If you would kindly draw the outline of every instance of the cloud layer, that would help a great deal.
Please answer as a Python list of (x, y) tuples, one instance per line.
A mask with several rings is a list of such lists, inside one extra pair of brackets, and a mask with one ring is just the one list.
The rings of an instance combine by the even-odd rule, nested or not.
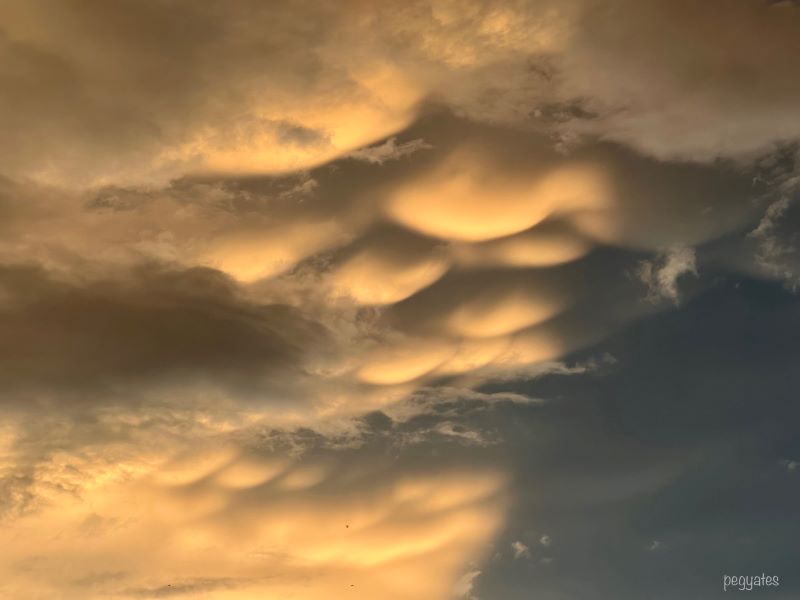
[(719, 156), (743, 156), (797, 136), (795, 110), (800, 94), (795, 78), (799, 18), (796, 7), (757, 0), (696, 2), (572, 0), (568, 2), (413, 2), (394, 12), (361, 3), (278, 3), (267, 8), (256, 2), (109, 3), (36, 1), (2, 7), (2, 109), (6, 138), (2, 158), (7, 172), (57, 183), (149, 183), (195, 172), (272, 173), (310, 168), (401, 131), (413, 122), (426, 102), (437, 100), (474, 119), (532, 128), (543, 126), (566, 143), (583, 134), (622, 142), (659, 157), (709, 160)]
[[(493, 454), (515, 427), (495, 427), (496, 411), (541, 405), (526, 389), (541, 378), (598, 376), (615, 361), (595, 346), (714, 288), (729, 271), (797, 284), (793, 231), (797, 177), (800, 11), (794, 4), (743, 0), (414, 1), (391, 7), (361, 2), (32, 1), (0, 4), (0, 354), (0, 565), (0, 597), (37, 599), (203, 597), (225, 600), (268, 594), (309, 598), (477, 598), (492, 546), (519, 502), (508, 458)], [(514, 535), (502, 548), (539, 566), (552, 562), (549, 535)], [(597, 493), (611, 503), (652, 480), (608, 480)]]

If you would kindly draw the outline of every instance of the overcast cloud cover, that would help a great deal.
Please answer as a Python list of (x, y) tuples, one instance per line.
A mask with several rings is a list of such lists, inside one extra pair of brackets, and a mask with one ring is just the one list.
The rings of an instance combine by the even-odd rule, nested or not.
[[(759, 597), (796, 598), (800, 492), (797, 365), (800, 328), (797, 195), (800, 188), (800, 6), (762, 0), (578, 0), (347, 2), (0, 0), (0, 598), (11, 600), (98, 600), (127, 598), (473, 600), (698, 599), (746, 593)], [(747, 592), (722, 591), (723, 576), (778, 575), (781, 585)]]

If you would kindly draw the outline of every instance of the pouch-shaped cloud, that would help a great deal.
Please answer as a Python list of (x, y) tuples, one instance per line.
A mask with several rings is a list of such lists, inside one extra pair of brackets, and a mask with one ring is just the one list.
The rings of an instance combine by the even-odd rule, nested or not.
[(213, 172), (229, 174), (282, 173), (312, 168), (348, 153), (407, 127), (414, 118), (416, 105), (422, 96), (411, 81), (396, 69), (379, 63), (359, 67), (359, 71), (351, 73), (351, 79), (333, 94), (326, 94), (324, 87), (315, 99), (298, 105), (288, 102), (261, 106), (256, 102), (249, 117), (239, 117), (226, 128), (215, 126), (202, 129), (189, 141), (165, 152), (160, 159), (163, 163), (182, 165), (189, 171)]
[[(79, 600), (161, 597), (436, 600), (470, 589), (506, 509), (503, 476), (455, 453), (447, 466), (430, 462), (445, 439), (480, 446), (488, 437), (437, 418), (459, 412), (459, 403), (529, 402), (518, 382), (549, 371), (581, 372), (556, 361), (661, 308), (642, 301), (642, 288), (631, 276), (644, 251), (695, 246), (699, 289), (707, 283), (708, 241), (754, 228), (753, 173), (713, 158), (742, 156), (799, 136), (797, 65), (800, 11), (755, 0), (513, 0), (410, 0), (394, 11), (370, 2), (28, 0), (0, 3), (0, 322), (0, 537), (0, 597)], [(756, 235), (770, 237), (778, 203)], [(663, 162), (675, 156), (710, 161), (703, 165)], [(422, 439), (435, 439), (431, 448), (401, 452)], [(497, 396), (486, 384), (509, 387)]]
[[(363, 454), (319, 463), (311, 459), (282, 461), (283, 474), (277, 478), (256, 478), (241, 487), (241, 472), (231, 473), (247, 464), (247, 473), (273, 471), (276, 458), (268, 453), (252, 451), (219, 454), (229, 461), (221, 467), (210, 464), (194, 473), (202, 477), (177, 485), (172, 481), (163, 483), (158, 464), (170, 454), (138, 453), (130, 446), (124, 470), (99, 460), (81, 463), (76, 481), (82, 497), (56, 492), (58, 504), (4, 526), (0, 535), (0, 593), (16, 597), (44, 597), (55, 594), (66, 599), (153, 597), (203, 597), (222, 600), (284, 595), (311, 600), (324, 600), (337, 597), (442, 600), (469, 563), (483, 556), (485, 546), (501, 525), (506, 503), (504, 475), (487, 469), (431, 471), (419, 467), (391, 465)], [(41, 470), (37, 476), (42, 486), (57, 480), (59, 472)], [(307, 472), (317, 473), (309, 485), (283, 485), (288, 479), (308, 480)], [(72, 458), (65, 454), (63, 468), (69, 470)], [(155, 437), (156, 447), (165, 442)]]
[(578, 299), (575, 295), (578, 291), (568, 277), (552, 270), (488, 269), (453, 270), (434, 284), (412, 297), (391, 307), (386, 313), (386, 318), (394, 328), (424, 335), (436, 334), (445, 338), (489, 338), (508, 335), (550, 319), (565, 310)]
[(407, 339), (394, 343), (386, 344), (365, 356), (364, 361), (357, 371), (357, 378), (363, 382), (382, 385), (391, 385), (409, 382), (419, 378), (433, 371), (448, 360), (455, 354), (457, 345), (453, 341), (445, 339)]
[(539, 223), (551, 215), (602, 207), (607, 204), (609, 191), (601, 170), (589, 165), (567, 165), (544, 173), (534, 164), (530, 165), (534, 172), (517, 172), (505, 169), (483, 150), (476, 147), (465, 147), (456, 151), (427, 173), (394, 191), (387, 205), (388, 215), (399, 223), (425, 234), (451, 240), (477, 242), (493, 239), (521, 232)]
[(564, 301), (554, 298), (550, 293), (538, 294), (534, 290), (516, 289), (491, 290), (475, 297), (462, 300), (444, 320), (445, 326), (453, 333), (467, 337), (493, 337), (508, 334), (541, 322), (559, 313), (564, 307)]
[(278, 227), (274, 226), (226, 233), (211, 241), (208, 249), (201, 258), (204, 264), (222, 270), (238, 280), (245, 282), (251, 282), (278, 274), (289, 269), (304, 258), (346, 240), (346, 234), (339, 224), (330, 221), (285, 223)]
[[(498, 372), (500, 376), (514, 376), (513, 369), (517, 367), (531, 366), (541, 362), (555, 359), (570, 348), (570, 342), (574, 343), (577, 336), (568, 336), (566, 331), (560, 331), (555, 327), (542, 327), (526, 331), (515, 336), (510, 347), (498, 360)], [(510, 369), (510, 373), (503, 373), (505, 369)]]
[[(544, 125), (569, 141), (577, 134), (622, 142), (663, 158), (742, 156), (799, 135), (795, 117), (800, 90), (795, 79), (799, 15), (795, 6), (751, 0), (731, 6), (728, 1), (530, 0), (519, 2), (410, 2), (406, 10), (387, 14), (377, 6), (279, 3), (268, 7), (251, 0), (196, 2), (156, 2), (147, 6), (34, 0), (0, 6), (0, 19), (5, 25), (0, 41), (0, 117), (7, 141), (0, 153), (6, 172), (66, 184), (153, 183), (195, 172), (272, 173), (311, 168), (402, 130), (413, 122), (423, 101), (431, 97), (476, 120), (530, 127), (537, 114), (553, 117)], [(462, 225), (453, 229), (462, 236), (483, 236)], [(484, 231), (507, 229), (495, 221)]]
[(402, 300), (433, 283), (443, 275), (449, 266), (448, 256), (441, 248), (419, 255), (411, 250), (399, 255), (385, 246), (379, 246), (374, 249), (364, 249), (351, 256), (332, 273), (331, 283), (338, 292), (352, 297), (359, 303), (377, 305), (394, 303)]
[(492, 338), (464, 339), (459, 342), (456, 354), (436, 370), (436, 375), (453, 375), (472, 372), (491, 364), (499, 357), (503, 356), (509, 348), (511, 341), (510, 336), (501, 336)]
[[(402, 393), (442, 375), (467, 375), (469, 370), (515, 371), (538, 356), (547, 361), (584, 343), (580, 330), (590, 330), (594, 340), (634, 315), (641, 290), (613, 292), (615, 272), (599, 273), (587, 240), (627, 246), (685, 237), (710, 238), (742, 221), (742, 174), (684, 165), (664, 165), (609, 147), (562, 159), (532, 134), (474, 125), (440, 114), (416, 133), (436, 147), (414, 162), (365, 165), (348, 160), (301, 177), (216, 181), (177, 181), (165, 189), (110, 188), (86, 197), (19, 183), (0, 190), (4, 250), (11, 255), (58, 267), (55, 271), (14, 269), (0, 275), (14, 301), (3, 313), (22, 341), (8, 347), (8, 380), (17, 390), (61, 386), (61, 392), (99, 399), (106, 393), (184, 398), (223, 394), (232, 402), (256, 400), (281, 406), (281, 417), (296, 424), (322, 416), (350, 415), (401, 398)], [(384, 201), (392, 204), (405, 187), (448, 176), (444, 166), (455, 165), (458, 177), (472, 160), (469, 193), (523, 183), (553, 199), (550, 216), (530, 229), (514, 220), (524, 212), (516, 196), (491, 203), (472, 197), (468, 203), (482, 218), (465, 220), (480, 227), (485, 213), (526, 231), (481, 241), (444, 240), (379, 220)], [(560, 331), (569, 318), (551, 325), (557, 342), (523, 350), (518, 361), (499, 348), (517, 344), (522, 331), (551, 320), (579, 305), (582, 326)], [(606, 236), (586, 223), (599, 212), (613, 225)], [(414, 214), (422, 223), (438, 210), (433, 197)], [(443, 213), (445, 225), (466, 214), (453, 198), (453, 218)], [(396, 346), (394, 339), (420, 340)], [(120, 324), (102, 328), (107, 319)], [(113, 343), (121, 335), (127, 344)]]
[(594, 245), (583, 236), (571, 231), (563, 225), (554, 227), (545, 222), (526, 232), (504, 238), (476, 244), (459, 244), (454, 246), (453, 250), (456, 261), (466, 266), (504, 266), (525, 268), (530, 267), (545, 267), (559, 265), (579, 258), (587, 254)]
[(159, 471), (152, 476), (161, 484), (179, 486), (192, 484), (217, 471), (222, 469), (237, 458), (235, 449), (229, 446), (209, 446), (207, 447), (194, 447), (191, 452), (185, 452), (172, 458), (167, 462), (161, 465)]
[(280, 474), (286, 466), (279, 460), (259, 460), (253, 457), (243, 456), (228, 464), (215, 475), (215, 481), (225, 487), (236, 489), (248, 489), (262, 485)]
[(413, 120), (416, 106), (426, 92), (416, 82), (413, 72), (396, 68), (369, 51), (344, 55), (324, 48), (332, 43), (316, 33), (323, 22), (345, 35), (365, 27), (346, 24), (354, 15), (351, 9), (278, 5), (267, 7), (248, 0), (205, 4), (156, 2), (150, 6), (66, 3), (36, 0), (25, 4), (0, 6), (0, 19), (6, 26), (0, 38), (0, 62), (3, 81), (0, 108), (8, 143), (16, 152), (0, 151), (7, 170), (56, 184), (154, 183), (196, 172), (272, 173), (308, 169), (400, 130)]
[(432, 375), (439, 376), (459, 376), (461, 384), (467, 387), (476, 387), (486, 382), (525, 379), (536, 375), (549, 369), (548, 362), (555, 360), (569, 350), (576, 340), (576, 336), (571, 336), (558, 327), (543, 325), (511, 335), (492, 338), (481, 338), (462, 340), (456, 355), (438, 368)]
[(226, 488), (235, 489), (245, 489), (261, 485), (281, 474), (286, 467), (285, 461), (254, 456), (252, 454), (242, 453), (233, 445), (209, 444), (204, 446), (199, 444), (189, 450), (185, 450), (159, 466), (158, 470), (149, 476), (158, 486), (191, 486), (207, 479), (213, 479), (214, 483)]

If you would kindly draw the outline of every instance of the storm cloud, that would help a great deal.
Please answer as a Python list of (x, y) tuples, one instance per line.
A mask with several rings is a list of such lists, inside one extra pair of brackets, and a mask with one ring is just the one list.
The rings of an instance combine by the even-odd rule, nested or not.
[[(789, 521), (798, 451), (792, 432), (796, 327), (800, 16), (796, 3), (755, 0), (650, 0), (330, 2), (0, 1), (0, 520), (0, 596), (11, 598), (250, 598), (254, 597), (426, 599), (640, 597), (714, 597), (705, 575), (682, 559), (704, 549), (715, 569), (761, 569), (751, 552), (732, 557), (725, 527), (756, 540), (766, 565), (788, 578), (787, 524), (778, 531), (763, 515), (774, 509)], [(756, 498), (754, 482), (785, 495), (786, 503)], [(733, 503), (713, 513), (710, 498), (725, 492)]]

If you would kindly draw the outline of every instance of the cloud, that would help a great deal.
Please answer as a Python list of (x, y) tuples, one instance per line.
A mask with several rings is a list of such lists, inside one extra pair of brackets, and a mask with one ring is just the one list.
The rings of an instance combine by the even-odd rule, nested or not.
[[(85, 399), (168, 398), (180, 403), (190, 396), (206, 403), (218, 396), (249, 407), (255, 400), (275, 418), (319, 426), (321, 418), (349, 417), (388, 406), (446, 378), (462, 378), (455, 386), (466, 390), (485, 383), (529, 379), (556, 366), (561, 355), (599, 339), (643, 310), (619, 267), (593, 259), (589, 251), (599, 243), (581, 231), (577, 216), (595, 212), (595, 206), (585, 207), (573, 184), (557, 187), (576, 162), (538, 148), (541, 141), (495, 128), (479, 128), (483, 143), (444, 136), (434, 152), (414, 164), (359, 165), (340, 160), (335, 171), (321, 169), (295, 176), (254, 179), (203, 179), (175, 181), (165, 188), (113, 187), (81, 193), (8, 180), (0, 208), (8, 213), (2, 245), (17, 261), (8, 265), (6, 315), (26, 341), (10, 359), (18, 392), (49, 389), (77, 395), (80, 381)], [(506, 149), (481, 167), (552, 187), (554, 214), (527, 230), (486, 242), (432, 238), (386, 220), (384, 208), (404, 186), (465, 155), (483, 157), (495, 154), (495, 134)], [(638, 221), (629, 201), (640, 189), (635, 186), (602, 210), (614, 219)], [(705, 171), (668, 178), (678, 190), (708, 187)], [(591, 170), (614, 188), (615, 171), (604, 166), (609, 159), (582, 160)], [(573, 260), (550, 260), (551, 241), (565, 245)], [(670, 224), (660, 217), (638, 227), (650, 234)], [(112, 356), (100, 351), (122, 337), (131, 339)], [(614, 301), (605, 302), (592, 281), (599, 278)], [(525, 172), (524, 165), (538, 159), (541, 176)], [(469, 130), (462, 120), (453, 120), (446, 131)], [(644, 197), (648, 207), (660, 208), (661, 196)], [(500, 201), (491, 210), (501, 214), (507, 207)], [(276, 345), (274, 357), (266, 355), (271, 343)], [(39, 316), (48, 312), (50, 329)]]
[(787, 194), (780, 197), (769, 204), (757, 226), (747, 234), (748, 238), (755, 240), (757, 246), (755, 254), (755, 261), (760, 270), (769, 277), (782, 279), (789, 289), (796, 290), (798, 284), (797, 259), (794, 238), (796, 234), (792, 229), (793, 219), (790, 214), (793, 208), (794, 195)]
[(432, 146), (428, 144), (422, 139), (416, 139), (398, 144), (396, 142), (396, 137), (392, 137), (380, 145), (362, 148), (349, 153), (346, 157), (357, 160), (361, 160), (371, 164), (382, 165), (385, 161), (396, 160), (419, 151), (432, 148)]
[[(222, 600), (303, 593), (313, 598), (419, 598), (472, 597), (486, 549), (504, 525), (511, 489), (503, 466), (472, 460), (498, 450), (505, 434), (492, 424), (498, 413), (549, 406), (527, 387), (549, 376), (600, 375), (606, 362), (569, 356), (664, 306), (639, 302), (640, 286), (625, 275), (641, 252), (657, 253), (635, 272), (652, 298), (678, 302), (686, 275), (699, 276), (694, 248), (734, 232), (751, 230), (763, 263), (787, 258), (790, 201), (775, 198), (762, 215), (750, 200), (757, 187), (747, 164), (780, 142), (798, 137), (796, 65), (800, 16), (795, 7), (756, 2), (537, 0), (517, 2), (415, 1), (389, 13), (373, 5), (296, 3), (266, 7), (255, 1), (117, 3), (36, 0), (0, 6), (0, 165), (0, 322), (6, 335), (0, 345), (0, 511), (3, 516), (0, 593), (14, 597), (113, 598), (205, 595)], [(622, 477), (599, 486), (604, 500), (624, 498), (656, 484)], [(786, 193), (790, 177), (766, 185)], [(453, 462), (430, 458), (454, 452)]]
[(458, 598), (464, 598), (468, 600), (474, 600), (477, 598), (473, 593), (476, 579), (483, 573), (479, 570), (471, 570), (461, 576), (454, 587), (454, 595)]
[[(709, 160), (720, 156), (745, 157), (799, 136), (794, 116), (800, 90), (793, 77), (800, 18), (796, 6), (753, 1), (730, 6), (723, 0), (705, 2), (540, 0), (498, 4), (475, 0), (464, 3), (415, 1), (390, 16), (374, 7), (327, 7), (286, 4), (266, 10), (256, 2), (156, 3), (151, 6), (94, 6), (40, 0), (3, 8), (0, 53), (4, 74), (0, 104), (6, 138), (0, 158), (11, 175), (64, 184), (154, 183), (196, 172), (279, 173), (308, 169), (347, 155), (378, 161), (423, 147), (415, 141), (395, 146), (391, 138), (423, 114), (426, 102), (437, 102), (475, 120), (545, 131), (559, 140), (595, 138), (615, 140), (663, 159)], [(390, 137), (381, 147), (369, 145)]]
[[(88, 406), (186, 404), (205, 411), (212, 402), (239, 407), (253, 419), (272, 419), (276, 426), (352, 430), (349, 419), (411, 399), (419, 390), (440, 385), (470, 393), (487, 384), (529, 380), (547, 372), (584, 373), (586, 365), (561, 363), (563, 355), (600, 340), (622, 324), (661, 307), (642, 306), (621, 265), (602, 252), (649, 248), (660, 242), (711, 240), (746, 220), (746, 194), (737, 188), (748, 176), (704, 167), (665, 165), (607, 145), (566, 157), (551, 149), (545, 136), (498, 125), (479, 125), (444, 112), (420, 122), (407, 139), (430, 140), (431, 150), (379, 165), (344, 159), (325, 167), (282, 176), (182, 178), (165, 185), (109, 185), (98, 189), (70, 190), (23, 180), (1, 180), (2, 248), (6, 256), (0, 312), (21, 342), (7, 349), (6, 404), (69, 407), (78, 397)], [(441, 423), (429, 435), (481, 445), (495, 443), (494, 435)], [(454, 182), (462, 188), (432, 204), (427, 198)], [(697, 206), (699, 197), (716, 212), (710, 217)]]
[[(348, 37), (360, 28), (339, 12), (283, 6), (266, 11), (253, 2), (172, 5), (159, 2), (150, 7), (71, 6), (46, 1), (3, 9), (3, 22), (11, 25), (3, 33), (3, 114), (15, 113), (16, 122), (8, 119), (9, 142), (18, 146), (17, 154), (3, 153), (7, 168), (49, 181), (75, 184), (135, 181), (148, 183), (198, 171), (275, 172), (307, 168), (389, 135), (409, 124), (421, 93), (401, 69), (384, 66), (376, 55), (354, 49), (348, 61), (323, 32), (325, 25)], [(154, 32), (149, 41), (137, 34), (144, 27)], [(71, 145), (69, 157), (59, 152)], [(310, 77), (297, 78), (297, 72), (306, 72)]]
[[(168, 597), (204, 593), (213, 598), (228, 599), (285, 594), (302, 588), (305, 598), (328, 598), (345, 593), (356, 598), (421, 598), (435, 600), (448, 596), (466, 565), (480, 558), (485, 545), (499, 529), (506, 504), (505, 477), (494, 469), (443, 469), (392, 463), (366, 452), (345, 451), (292, 458), (249, 443), (196, 433), (175, 438), (165, 430), (142, 430), (132, 426), (136, 440), (96, 444), (95, 451), (88, 454), (86, 441), (71, 451), (59, 451), (36, 470), (37, 485), (48, 500), (24, 519), (4, 522), (1, 592), (14, 596), (57, 593), (66, 598)], [(81, 533), (92, 514), (97, 522), (90, 538)], [(96, 577), (99, 572), (119, 573), (113, 577)], [(74, 492), (63, 487), (68, 480), (76, 486)]]
[[(10, 146), (1, 156), (9, 172), (51, 182), (72, 184), (153, 183), (195, 172), (275, 173), (310, 168), (348, 154), (402, 130), (415, 119), (424, 100), (448, 90), (466, 98), (483, 92), (492, 66), (499, 56), (512, 72), (521, 70), (520, 57), (554, 46), (550, 16), (541, 24), (518, 22), (512, 9), (496, 10), (476, 2), (458, 11), (444, 3), (433, 7), (418, 1), (390, 18), (373, 7), (350, 7), (334, 10), (316, 6), (279, 6), (267, 11), (255, 1), (215, 2), (201, 8), (190, 2), (121, 7), (101, 6), (95, 10), (41, 0), (21, 6), (3, 8), (3, 38), (3, 114), (15, 114), (4, 123)], [(154, 33), (148, 39), (136, 34), (146, 28)], [(384, 159), (373, 149), (362, 156)], [(399, 151), (422, 149), (415, 142)]]
[(526, 558), (531, 558), (530, 548), (521, 541), (516, 541), (511, 544), (515, 559)]
[(415, 294), (434, 283), (449, 270), (452, 260), (446, 247), (404, 232), (380, 228), (376, 233), (368, 233), (353, 245), (331, 270), (328, 280), (335, 293), (350, 297), (360, 304), (369, 305), (380, 305), (395, 304)]
[(147, 387), (208, 385), (212, 388), (236, 390), (245, 395), (267, 391), (271, 377), (279, 368), (286, 374), (301, 367), (301, 358), (313, 345), (322, 350), (327, 334), (322, 325), (312, 322), (288, 305), (253, 303), (240, 295), (234, 283), (220, 272), (204, 268), (177, 270), (145, 265), (115, 277), (77, 283), (64, 280), (39, 268), (6, 266), (0, 269), (0, 320), (13, 338), (0, 352), (6, 401), (17, 395), (42, 394), (73, 394), (87, 400), (114, 397), (123, 389), (132, 396), (147, 393)]
[(561, 224), (551, 221), (522, 233), (482, 243), (456, 246), (454, 252), (457, 261), (468, 266), (476, 266), (513, 267), (522, 268), (554, 266), (567, 263), (581, 258), (590, 252), (592, 245), (590, 241)]
[[(607, 189), (602, 172), (590, 165), (564, 165), (538, 177), (529, 172), (516, 174), (511, 168), (499, 169), (495, 158), (479, 148), (463, 147), (452, 154), (428, 174), (398, 189), (388, 206), (388, 215), (399, 223), (425, 234), (456, 241), (481, 242), (522, 232), (542, 222), (553, 213), (602, 208), (607, 205)], [(501, 211), (494, 210), (495, 204), (485, 202), (486, 196), (491, 196), (505, 208)], [(431, 196), (437, 198), (436, 203), (430, 203)]]
[[(660, 157), (707, 160), (720, 156), (742, 156), (769, 149), (773, 143), (797, 138), (799, 132), (790, 125), (799, 88), (785, 78), (792, 69), (789, 57), (795, 52), (800, 15), (795, 5), (771, 5), (765, 2), (742, 2), (733, 7), (724, 2), (622, 2), (582, 4), (594, 17), (571, 38), (572, 43), (557, 62), (556, 72), (563, 86), (560, 95), (564, 101), (580, 99), (585, 112), (568, 120), (570, 131), (589, 132), (629, 144)], [(741, 30), (742, 23), (749, 23), (746, 35), (729, 35)], [(708, 24), (715, 23), (714, 34), (709, 36)], [(774, 42), (765, 48), (763, 38)], [(730, 102), (730, 94), (736, 94), (736, 102)]]
[(200, 578), (196, 579), (168, 584), (153, 588), (136, 588), (125, 591), (122, 595), (127, 595), (132, 597), (151, 598), (157, 598), (177, 596), (192, 594), (205, 593), (222, 589), (230, 589), (242, 584), (242, 582), (224, 578)]
[(757, 227), (748, 234), (753, 237), (766, 237), (776, 227), (776, 221), (780, 219), (786, 212), (790, 204), (790, 199), (785, 197), (775, 201), (769, 205)]
[(677, 284), (679, 279), (686, 275), (697, 275), (696, 257), (694, 249), (681, 246), (674, 246), (663, 253), (653, 260), (641, 261), (636, 272), (637, 277), (648, 287), (648, 297), (653, 300), (662, 298), (671, 300), (676, 303), (680, 300)]

